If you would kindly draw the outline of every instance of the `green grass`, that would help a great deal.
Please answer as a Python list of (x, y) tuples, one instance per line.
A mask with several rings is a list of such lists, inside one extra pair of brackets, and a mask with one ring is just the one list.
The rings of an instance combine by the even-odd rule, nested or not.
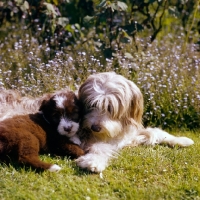
[(103, 173), (103, 178), (100, 178), (99, 174), (95, 174), (79, 169), (73, 161), (67, 158), (45, 156), (41, 156), (41, 159), (60, 165), (63, 169), (57, 173), (51, 173), (47, 171), (43, 172), (36, 172), (28, 168), (14, 164), (7, 166), (3, 164), (0, 167), (0, 200), (31, 199), (44, 200), (83, 199), (89, 200), (102, 199), (108, 200), (121, 199), (148, 199), (152, 200), (165, 199), (200, 199), (200, 170), (199, 157), (200, 147), (200, 135), (196, 132), (186, 132), (182, 133), (176, 132), (175, 135), (184, 135), (193, 139), (196, 143), (192, 146), (187, 148), (170, 148), (166, 146), (145, 147), (143, 146), (123, 149), (118, 158), (111, 161), (110, 165)]

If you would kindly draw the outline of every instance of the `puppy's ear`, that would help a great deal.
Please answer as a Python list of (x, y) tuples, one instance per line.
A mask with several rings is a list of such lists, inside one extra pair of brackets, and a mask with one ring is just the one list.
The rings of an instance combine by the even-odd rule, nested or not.
[(39, 111), (41, 111), (48, 107), (50, 103), (51, 103), (54, 96), (55, 95), (50, 94), (46, 94), (48, 95), (45, 95), (45, 97), (42, 101), (41, 105), (39, 109)]
[(45, 110), (44, 109), (46, 106), (48, 101), (47, 100), (43, 100), (41, 105), (39, 109), (39, 111)]

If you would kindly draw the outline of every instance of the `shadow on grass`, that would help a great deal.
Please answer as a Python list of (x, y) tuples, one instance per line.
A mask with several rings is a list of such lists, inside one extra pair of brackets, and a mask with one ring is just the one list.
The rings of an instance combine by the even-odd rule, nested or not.
[(86, 169), (79, 168), (79, 167), (75, 165), (74, 168), (74, 175), (79, 176), (95, 175), (98, 174), (90, 171), (89, 171)]
[[(17, 171), (19, 172), (22, 171), (30, 172), (31, 171), (36, 173), (41, 174), (47, 170), (35, 168), (27, 164), (25, 164), (18, 162), (18, 160), (14, 157), (5, 156), (4, 158), (0, 157), (0, 167), (6, 167), (13, 168)], [(75, 159), (73, 159), (67, 156), (48, 155), (49, 158), (50, 156), (51, 161), (44, 161), (46, 162), (53, 163), (51, 162), (55, 159), (58, 159), (62, 161), (67, 160), (71, 161), (71, 166), (73, 169), (72, 175), (79, 176), (85, 176), (93, 174), (97, 174), (95, 173), (93, 173), (85, 169), (82, 169), (77, 166), (75, 162)], [(44, 156), (48, 156), (43, 154), (42, 154)]]
[(33, 171), (33, 172), (41, 174), (42, 173), (46, 170), (42, 169), (37, 169), (29, 165), (23, 164), (24, 163), (20, 163), (15, 159), (10, 159), (9, 163), (6, 159), (6, 162), (5, 160), (1, 160), (0, 163), (0, 167), (3, 167), (12, 168), (19, 172), (21, 171), (25, 171), (28, 172)]

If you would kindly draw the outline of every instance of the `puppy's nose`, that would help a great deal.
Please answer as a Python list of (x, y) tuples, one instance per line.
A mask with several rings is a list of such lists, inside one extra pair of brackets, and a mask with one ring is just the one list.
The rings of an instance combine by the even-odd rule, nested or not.
[(91, 128), (94, 132), (100, 132), (101, 128), (99, 125), (92, 125)]
[(69, 127), (64, 127), (64, 131), (69, 132), (71, 131), (72, 127), (73, 126), (67, 126)]

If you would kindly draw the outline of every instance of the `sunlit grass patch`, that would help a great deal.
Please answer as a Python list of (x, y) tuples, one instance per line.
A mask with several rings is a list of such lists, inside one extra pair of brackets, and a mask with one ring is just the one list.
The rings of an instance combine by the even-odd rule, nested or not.
[(49, 199), (113, 199), (160, 199), (196, 199), (200, 198), (200, 167), (199, 165), (200, 137), (198, 133), (188, 132), (181, 133), (175, 132), (174, 135), (184, 135), (191, 138), (195, 141), (194, 145), (187, 148), (180, 148), (178, 147), (170, 148), (164, 145), (163, 146), (157, 145), (153, 147), (147, 147), (143, 146), (137, 147), (128, 147), (123, 149), (117, 159), (112, 159), (110, 165), (103, 173), (103, 178), (98, 174), (94, 174), (78, 168), (73, 160), (65, 157), (54, 157), (47, 155), (42, 155), (41, 159), (49, 162), (59, 164), (63, 169), (57, 173), (52, 173), (48, 171), (38, 172), (24, 166), (12, 165), (7, 166), (3, 164), (0, 165), (0, 198), (5, 200), (10, 199), (36, 199), (40, 200)]

